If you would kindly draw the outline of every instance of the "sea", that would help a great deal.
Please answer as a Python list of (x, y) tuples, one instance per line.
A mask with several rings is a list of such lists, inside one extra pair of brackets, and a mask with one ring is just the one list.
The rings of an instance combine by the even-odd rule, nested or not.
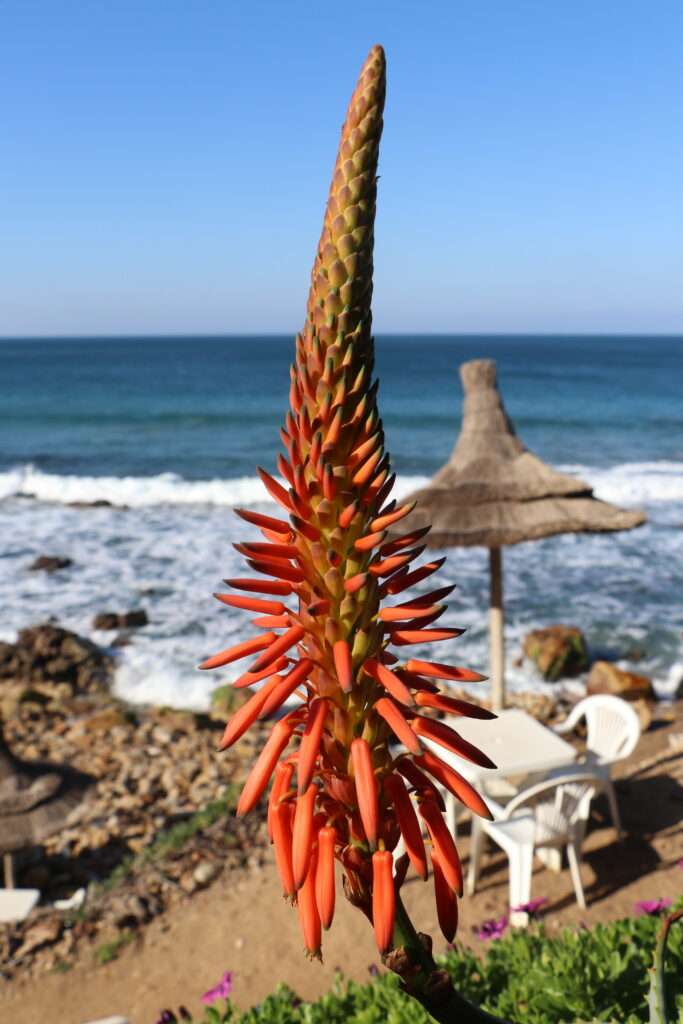
[[(0, 639), (13, 641), (21, 628), (50, 619), (108, 646), (113, 634), (92, 629), (96, 613), (144, 607), (150, 622), (116, 651), (115, 693), (128, 701), (200, 709), (208, 707), (212, 689), (238, 675), (238, 666), (207, 674), (195, 668), (207, 656), (251, 634), (248, 615), (222, 606), (212, 597), (224, 578), (243, 574), (242, 559), (231, 545), (252, 535), (252, 529), (232, 513), (234, 505), (273, 510), (255, 472), (256, 464), (274, 470), (288, 394), (293, 336), (92, 337), (0, 340)], [(587, 481), (601, 499), (647, 511), (647, 525), (633, 531), (607, 535), (566, 535), (504, 549), (507, 682), (511, 690), (550, 690), (520, 654), (522, 637), (531, 629), (560, 622), (581, 627), (594, 655), (652, 677), (659, 698), (671, 697), (683, 676), (683, 337), (631, 336), (378, 335), (375, 366), (380, 379), (379, 402), (401, 497), (421, 485), (448, 459), (460, 427), (462, 399), (458, 368), (465, 359), (494, 358), (506, 407), (523, 442), (544, 460)], [(450, 549), (440, 579), (457, 584), (444, 622), (466, 628), (463, 637), (438, 645), (439, 658), (488, 672), (488, 558), (484, 548)], [(43, 554), (70, 557), (72, 567), (52, 574), (28, 571), (33, 559)]]

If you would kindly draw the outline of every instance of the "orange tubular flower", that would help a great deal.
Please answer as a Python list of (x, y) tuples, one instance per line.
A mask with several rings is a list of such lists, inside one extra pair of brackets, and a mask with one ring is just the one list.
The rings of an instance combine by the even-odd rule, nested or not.
[(438, 921), (443, 935), (448, 942), (452, 942), (457, 929), (458, 915), (457, 894), (449, 885), (441, 865), (440, 855), (434, 847), (431, 854)]
[(335, 847), (337, 836), (336, 830), (332, 827), (326, 826), (321, 828), (318, 834), (318, 859), (316, 873), (316, 901), (322, 926), (326, 931), (331, 926), (335, 907), (335, 884), (334, 867)]
[(298, 904), (299, 918), (307, 954), (311, 959), (316, 958), (321, 959), (321, 921), (316, 902), (315, 885), (317, 851), (313, 851), (311, 862), (311, 869), (308, 873), (304, 884), (298, 894)]
[(280, 803), (273, 809), (272, 818), (272, 833), (276, 856), (276, 863), (283, 887), (283, 891), (286, 896), (292, 899), (296, 896), (296, 888), (294, 882), (292, 860), (291, 803)]
[(384, 955), (391, 947), (392, 943), (395, 913), (395, 894), (393, 876), (393, 857), (390, 851), (376, 851), (372, 856), (373, 878), (372, 912), (375, 935), (379, 952)]
[(303, 796), (298, 799), (295, 810), (292, 845), (294, 886), (297, 890), (302, 887), (308, 875), (313, 851), (315, 798), (317, 794), (317, 786), (312, 783)]
[(412, 658), (402, 662), (394, 649), (454, 639), (462, 630), (432, 626), (443, 614), (452, 585), (437, 586), (423, 594), (413, 589), (442, 568), (442, 557), (418, 565), (426, 529), (400, 535), (400, 523), (414, 505), (398, 505), (390, 496), (394, 481), (377, 404), (371, 319), (373, 236), (379, 147), (385, 88), (385, 63), (383, 49), (374, 46), (364, 64), (346, 116), (312, 275), (304, 330), (297, 337), (290, 386), (290, 408), (280, 434), (285, 450), (277, 459), (278, 479), (259, 468), (265, 490), (282, 511), (278, 516), (238, 509), (237, 514), (263, 536), (236, 546), (256, 575), (224, 581), (238, 592), (215, 595), (225, 606), (257, 614), (262, 633), (204, 660), (201, 668), (219, 667), (253, 655), (253, 660), (233, 686), (262, 686), (227, 724), (220, 748), (234, 744), (256, 720), (281, 714), (247, 779), (236, 812), (243, 815), (256, 805), (275, 773), (267, 814), (284, 892), (297, 902), (307, 951), (319, 956), (321, 931), (332, 923), (335, 894), (334, 859), (341, 864), (345, 895), (372, 919), (380, 952), (390, 950), (407, 860), (399, 861), (393, 878), (393, 854), (402, 832), (411, 865), (420, 877), (427, 878), (427, 857), (413, 800), (426, 824), (431, 838), (439, 919), (445, 934), (454, 932), (461, 875), (457, 851), (442, 816), (444, 805), (435, 782), (445, 786), (477, 814), (489, 813), (471, 786), (427, 748), (433, 743), (482, 765), (492, 763), (446, 725), (418, 713), (422, 708), (475, 717), (489, 717), (480, 708), (439, 693), (452, 680), (476, 681), (484, 677), (470, 670)]

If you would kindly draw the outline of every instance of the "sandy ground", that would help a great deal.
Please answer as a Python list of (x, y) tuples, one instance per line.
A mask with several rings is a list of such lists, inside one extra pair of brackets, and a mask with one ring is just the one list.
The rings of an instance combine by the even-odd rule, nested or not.
[[(105, 966), (95, 966), (89, 950), (69, 973), (44, 975), (39, 981), (17, 980), (0, 993), (0, 1020), (6, 1024), (76, 1024), (113, 1014), (124, 1014), (132, 1024), (155, 1024), (160, 1008), (184, 1005), (199, 1015), (201, 993), (217, 982), (226, 969), (234, 972), (234, 1000), (243, 1008), (258, 1002), (282, 980), (307, 1000), (328, 990), (338, 968), (357, 980), (368, 980), (368, 967), (379, 962), (370, 927), (363, 916), (340, 898), (334, 924), (324, 943), (325, 964), (309, 963), (303, 955), (296, 913), (279, 897), (280, 887), (271, 861), (264, 869), (243, 871), (222, 879), (168, 915), (152, 922), (138, 942), (124, 948), (119, 959)], [(635, 900), (679, 896), (683, 891), (683, 752), (680, 715), (677, 722), (661, 723), (642, 738), (636, 755), (620, 768), (619, 795), (627, 836), (620, 844), (604, 816), (605, 806), (597, 801), (592, 826), (584, 845), (583, 877), (588, 905), (586, 911), (577, 907), (567, 869), (555, 874), (536, 862), (531, 897), (546, 897), (542, 918), (550, 933), (567, 924), (591, 924), (633, 914)], [(507, 908), (507, 872), (505, 858), (492, 848), (487, 855), (479, 890), (461, 903), (460, 941), (479, 949), (483, 948), (471, 930), (486, 919), (503, 915)], [(438, 935), (431, 883), (409, 880), (403, 890), (406, 904), (419, 929)], [(466, 865), (468, 850), (467, 825), (458, 841)], [(446, 945), (440, 937), (435, 943), (437, 953)]]

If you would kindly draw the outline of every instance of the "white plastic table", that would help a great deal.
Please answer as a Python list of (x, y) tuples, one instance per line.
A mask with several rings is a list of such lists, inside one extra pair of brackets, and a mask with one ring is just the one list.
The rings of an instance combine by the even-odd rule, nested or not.
[(512, 776), (542, 773), (571, 764), (577, 759), (577, 752), (574, 747), (522, 710), (508, 709), (500, 712), (495, 720), (470, 719), (458, 716), (445, 719), (460, 735), (486, 753), (497, 765), (496, 769), (483, 768), (451, 753), (434, 743), (428, 744), (442, 760), (450, 764), (474, 785), (485, 789), (488, 782)]
[[(498, 766), (494, 769), (483, 768), (446, 750), (430, 740), (421, 739), (438, 757), (465, 777), (482, 795), (511, 796), (517, 787), (496, 793), (496, 783), (510, 777), (546, 773), (554, 769), (573, 764), (577, 758), (577, 750), (554, 732), (520, 709), (507, 709), (498, 713), (498, 717), (492, 720), (470, 719), (459, 716), (450, 716), (444, 720), (463, 737), (488, 755)], [(561, 867), (560, 850), (536, 848), (536, 854), (551, 870), (558, 872)], [(456, 834), (457, 803), (450, 794), (445, 793), (448, 827)]]

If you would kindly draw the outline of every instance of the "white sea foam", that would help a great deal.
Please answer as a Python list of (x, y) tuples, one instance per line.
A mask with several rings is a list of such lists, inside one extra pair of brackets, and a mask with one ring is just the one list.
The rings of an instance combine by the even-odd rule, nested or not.
[[(146, 477), (101, 477), (53, 474), (43, 472), (29, 464), (0, 473), (0, 500), (19, 495), (29, 496), (43, 502), (66, 504), (106, 501), (112, 505), (136, 508), (159, 505), (182, 504), (233, 506), (270, 500), (261, 481), (257, 476), (228, 479), (189, 481), (174, 473), (167, 473)], [(397, 481), (394, 493), (399, 498), (425, 483), (428, 477), (410, 476)]]
[[(59, 504), (88, 503), (104, 500), (115, 506), (141, 507), (172, 504), (190, 504), (230, 506), (269, 500), (261, 481), (255, 476), (229, 479), (187, 480), (172, 472), (146, 477), (79, 476), (46, 473), (29, 464), (0, 473), (0, 500), (21, 494), (31, 496), (40, 501)], [(654, 461), (626, 463), (606, 468), (583, 465), (566, 465), (559, 468), (583, 479), (594, 488), (597, 497), (623, 505), (645, 505), (670, 502), (683, 502), (683, 462)], [(393, 495), (398, 498), (426, 484), (428, 476), (399, 476)]]
[(115, 506), (139, 507), (168, 504), (204, 504), (229, 506), (264, 500), (264, 489), (259, 477), (189, 481), (174, 473), (167, 473), (146, 477), (127, 477), (61, 475), (46, 473), (27, 465), (0, 474), (0, 499), (19, 494), (29, 495), (41, 501), (61, 504), (88, 503), (104, 500)]
[(567, 465), (559, 467), (562, 471), (575, 475), (586, 481), (594, 489), (595, 497), (621, 505), (650, 504), (668, 502), (683, 502), (683, 462), (661, 461), (625, 463), (606, 468), (578, 465)]
[[(27, 468), (0, 476), (0, 576), (0, 639), (14, 641), (18, 629), (53, 617), (65, 626), (106, 645), (113, 634), (92, 630), (94, 614), (143, 606), (151, 619), (118, 654), (115, 691), (129, 701), (206, 708), (213, 688), (236, 677), (240, 665), (204, 674), (195, 668), (205, 657), (252, 634), (248, 614), (227, 609), (209, 597), (222, 578), (244, 575), (243, 560), (232, 547), (232, 542), (256, 537), (257, 531), (231, 514), (226, 506), (267, 500), (259, 479), (190, 482), (171, 475), (146, 478), (104, 478), (62, 477)], [(629, 667), (652, 676), (660, 696), (673, 693), (683, 673), (683, 652), (678, 615), (683, 579), (683, 531), (670, 528), (683, 517), (683, 463), (637, 463), (606, 470), (577, 465), (571, 469), (595, 487), (598, 496), (626, 504), (628, 499), (650, 506), (650, 523), (639, 530), (616, 535), (564, 536), (505, 550), (507, 672), (509, 689), (545, 689), (528, 662), (517, 663), (521, 640), (529, 629), (556, 621), (579, 625), (596, 651), (610, 650), (613, 658), (640, 647), (642, 659)], [(438, 645), (438, 658), (488, 672), (488, 561), (484, 552), (476, 549), (451, 549), (440, 580), (457, 583), (444, 624), (468, 627), (463, 638)], [(66, 555), (74, 561), (71, 569), (50, 575), (26, 571), (32, 560), (42, 553)], [(68, 503), (100, 499), (130, 507), (74, 509)], [(425, 477), (404, 477), (396, 485), (397, 498), (424, 483)], [(29, 491), (41, 499), (29, 502), (12, 497)]]

